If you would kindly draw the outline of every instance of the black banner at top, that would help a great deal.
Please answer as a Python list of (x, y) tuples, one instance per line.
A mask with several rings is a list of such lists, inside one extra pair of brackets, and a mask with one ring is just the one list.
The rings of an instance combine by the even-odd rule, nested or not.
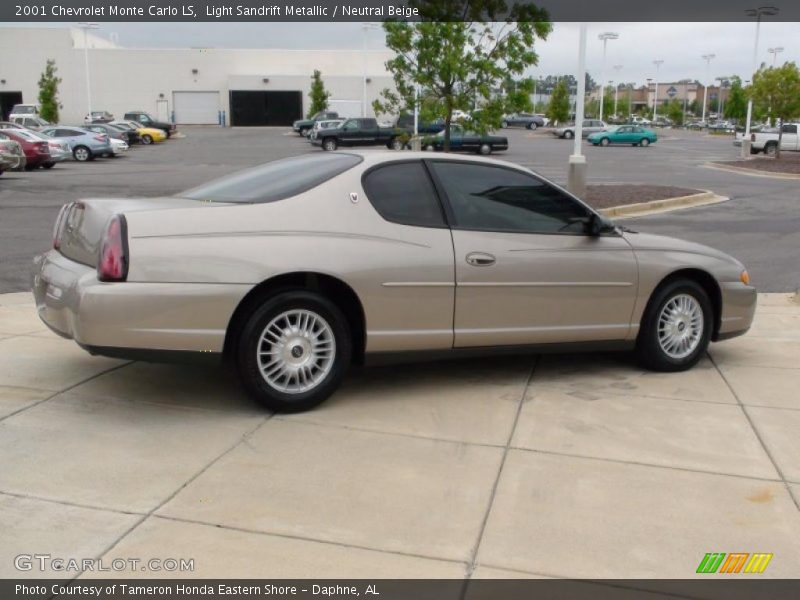
[(514, 9), (514, 5), (532, 4), (547, 11), (552, 22), (741, 22), (755, 19), (754, 9), (761, 9), (762, 20), (790, 22), (800, 22), (800, 0), (508, 0), (504, 2), (480, 0), (4, 0), (0, 5), (0, 22), (153, 21), (184, 22), (346, 22), (397, 20), (471, 20), (475, 17), (469, 11), (504, 4), (507, 8), (491, 15), (497, 20), (505, 20)]

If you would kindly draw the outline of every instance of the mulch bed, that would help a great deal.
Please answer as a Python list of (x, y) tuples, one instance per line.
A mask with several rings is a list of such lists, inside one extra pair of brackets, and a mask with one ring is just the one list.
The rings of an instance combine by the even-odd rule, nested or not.
[(599, 209), (677, 197), (701, 193), (702, 190), (670, 186), (652, 185), (633, 185), (587, 185), (587, 193), (583, 200), (592, 207)]
[(712, 163), (727, 166), (739, 167), (764, 171), (773, 173), (794, 174), (800, 174), (800, 153), (796, 152), (783, 152), (779, 160), (772, 157), (760, 157), (748, 159), (732, 161), (727, 161)]

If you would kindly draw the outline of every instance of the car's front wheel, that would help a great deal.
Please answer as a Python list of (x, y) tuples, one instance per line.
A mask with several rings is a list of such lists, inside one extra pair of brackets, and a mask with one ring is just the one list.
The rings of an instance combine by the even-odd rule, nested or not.
[(478, 149), (478, 153), (485, 156), (491, 154), (493, 149), (492, 148), (491, 144), (486, 143), (482, 143)]
[(503, 120), (501, 123), (501, 128), (506, 129), (504, 128), (508, 128), (509, 124), (507, 121)]
[(389, 148), (397, 151), (402, 150), (405, 146), (403, 142), (400, 138), (393, 138), (388, 145)]
[(657, 289), (650, 301), (643, 317), (637, 343), (637, 349), (640, 360), (647, 367), (654, 370), (668, 372), (685, 370), (695, 365), (700, 359), (707, 348), (710, 340), (714, 318), (713, 309), (708, 295), (702, 287), (694, 281), (686, 279), (676, 279)]
[(572, 131), (568, 130), (564, 132), (563, 137), (566, 139), (572, 139), (574, 135)]
[(151, 135), (147, 134), (145, 134), (141, 136), (141, 140), (142, 144), (149, 145), (153, 143), (153, 139)]
[(336, 138), (328, 138), (324, 140), (322, 147), (326, 151), (335, 151), (338, 146)]
[(313, 292), (298, 290), (283, 292), (269, 299), (254, 311), (243, 327), (238, 343), (237, 366), (243, 385), (252, 396), (268, 408), (277, 412), (298, 412), (313, 408), (329, 397), (339, 386), (350, 363), (351, 355), (351, 335), (346, 319), (338, 307), (326, 298)]
[(87, 147), (83, 146), (76, 146), (73, 151), (73, 155), (76, 161), (83, 162), (90, 160), (92, 157), (92, 153)]
[(603, 146), (607, 146), (611, 143), (610, 142), (609, 138), (605, 137), (600, 140), (600, 144)]
[(647, 138), (643, 138), (640, 142), (640, 146), (645, 147), (646, 147), (650, 144), (650, 140)]

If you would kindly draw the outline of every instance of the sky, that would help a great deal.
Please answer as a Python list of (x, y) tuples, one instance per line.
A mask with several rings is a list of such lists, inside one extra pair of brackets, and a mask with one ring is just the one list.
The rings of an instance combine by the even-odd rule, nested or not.
[[(706, 82), (710, 79), (737, 74), (747, 81), (751, 73), (755, 38), (754, 22), (730, 23), (691, 23), (591, 23), (588, 27), (587, 50), (587, 69), (598, 83), (604, 71), (603, 79), (641, 84), (648, 78), (666, 82), (689, 78)], [(305, 49), (362, 48), (365, 34), (358, 23), (102, 23), (95, 34), (113, 38), (121, 45), (131, 47), (201, 47)], [(539, 64), (530, 70), (532, 75), (576, 73), (579, 24), (573, 23), (555, 23), (553, 31), (546, 41), (537, 43), (535, 48), (539, 56)], [(767, 48), (783, 47), (784, 51), (778, 55), (778, 63), (790, 60), (800, 63), (800, 23), (762, 22), (757, 62), (773, 62)], [(368, 49), (385, 49), (382, 30), (366, 31)], [(607, 43), (606, 67), (603, 72), (602, 44), (597, 35), (607, 31), (618, 33), (620, 38)], [(30, 23), (4, 24), (0, 26), (65, 27), (70, 23)], [(706, 54), (716, 54), (709, 68), (701, 57)], [(657, 74), (653, 60), (664, 60)], [(617, 72), (613, 65), (622, 65)]]

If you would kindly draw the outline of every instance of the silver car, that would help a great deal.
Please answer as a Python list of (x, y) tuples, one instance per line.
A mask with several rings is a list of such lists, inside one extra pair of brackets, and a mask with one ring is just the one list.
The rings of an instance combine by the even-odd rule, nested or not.
[(156, 360), (173, 357), (229, 359), (236, 366), (246, 390), (269, 408), (279, 411), (301, 411), (319, 404), (337, 388), (351, 363), (386, 353), (451, 352), (497, 348), (635, 348), (644, 366), (661, 371), (679, 371), (695, 365), (710, 343), (745, 333), (752, 322), (757, 295), (742, 264), (722, 252), (694, 243), (635, 232), (615, 226), (565, 190), (518, 165), (477, 157), (372, 151), (310, 154), (276, 161), (205, 184), (172, 197), (82, 200), (63, 206), (56, 223), (53, 249), (34, 260), (33, 288), (39, 316), (51, 328), (95, 354)]
[[(587, 119), (583, 121), (582, 137), (585, 138), (594, 133), (605, 131), (608, 127), (604, 121), (593, 119)], [(567, 139), (572, 139), (575, 135), (575, 125), (572, 124), (557, 128), (551, 132), (557, 137)]]
[(14, 170), (20, 170), (24, 169), (26, 162), (26, 158), (24, 153), (20, 144), (14, 140), (7, 138), (0, 131), (0, 175), (5, 171)]
[(40, 132), (52, 138), (61, 140), (67, 143), (74, 158), (80, 162), (91, 160), (99, 156), (112, 156), (113, 150), (108, 135), (90, 131), (80, 128), (59, 125), (44, 129)]

